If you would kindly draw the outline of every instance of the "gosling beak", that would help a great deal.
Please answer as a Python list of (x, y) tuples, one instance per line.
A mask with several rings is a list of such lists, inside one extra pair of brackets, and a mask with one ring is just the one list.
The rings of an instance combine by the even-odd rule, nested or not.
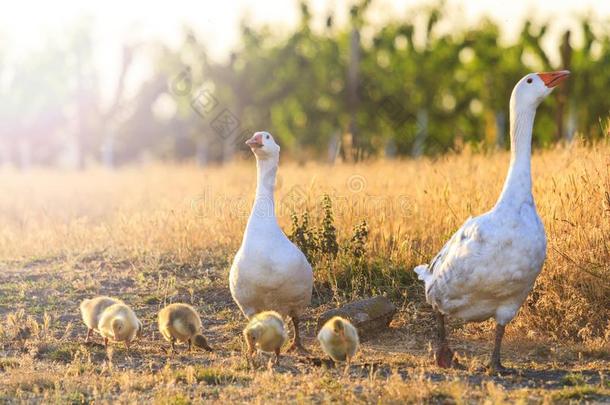
[(563, 71), (547, 72), (542, 72), (537, 74), (548, 88), (552, 88), (556, 86), (562, 82), (567, 79), (571, 72), (567, 70), (561, 70)]
[(263, 145), (263, 141), (262, 134), (258, 133), (255, 133), (252, 137), (245, 142), (251, 149), (261, 148)]

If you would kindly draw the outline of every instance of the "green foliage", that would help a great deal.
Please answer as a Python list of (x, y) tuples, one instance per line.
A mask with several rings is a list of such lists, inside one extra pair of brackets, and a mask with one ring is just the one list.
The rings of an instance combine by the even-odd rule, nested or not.
[(331, 257), (336, 257), (339, 250), (339, 245), (337, 241), (337, 236), (336, 229), (334, 225), (334, 216), (332, 208), (332, 202), (329, 196), (325, 194), (322, 201), (323, 217), (322, 224), (318, 238), (320, 247), (320, 252)]
[(306, 256), (309, 262), (313, 264), (318, 262), (323, 258), (335, 258), (340, 248), (337, 239), (337, 232), (334, 223), (334, 216), (332, 206), (332, 202), (329, 196), (325, 194), (322, 199), (321, 207), (323, 214), (321, 225), (317, 227), (310, 224), (310, 217), (307, 211), (301, 214), (301, 220), (299, 223), (299, 215), (293, 212), (291, 216), (292, 224), (292, 231), (289, 237), (301, 250)]
[(319, 244), (317, 230), (309, 225), (309, 214), (306, 210), (301, 216), (301, 222), (299, 223), (298, 215), (296, 213), (292, 213), (291, 217), (292, 223), (292, 232), (289, 237), (299, 248), (305, 255), (310, 263), (313, 263), (316, 258), (315, 256), (319, 249)]
[[(610, 112), (610, 100), (602, 89), (610, 88), (610, 34), (585, 17), (579, 17), (577, 32), (564, 31), (563, 35), (550, 39), (550, 26), (526, 20), (515, 43), (504, 44), (499, 24), (485, 18), (472, 25), (456, 26), (449, 32), (441, 28), (456, 17), (444, 2), (414, 8), (404, 19), (390, 18), (381, 25), (373, 25), (368, 13), (377, 3), (366, 0), (352, 7), (346, 26), (335, 26), (333, 14), (327, 15), (326, 29), (317, 30), (307, 1), (300, 3), (301, 20), (291, 32), (276, 35), (269, 26), (254, 27), (242, 22), (239, 44), (221, 62), (210, 57), (203, 39), (187, 28), (181, 45), (169, 48), (163, 44), (148, 44), (154, 51), (153, 72), (128, 100), (118, 85), (114, 107), (105, 108), (101, 99), (101, 85), (95, 73), (92, 34), (86, 21), (69, 30), (66, 41), (49, 40), (47, 45), (10, 68), (0, 88), (0, 116), (5, 128), (0, 135), (14, 150), (21, 148), (16, 139), (28, 146), (32, 161), (48, 164), (54, 163), (65, 147), (64, 130), (76, 126), (80, 162), (101, 159), (100, 151), (112, 145), (117, 163), (131, 161), (146, 154), (165, 159), (198, 158), (201, 162), (229, 160), (254, 130), (270, 130), (281, 143), (283, 153), (299, 160), (328, 157), (439, 154), (471, 143), (477, 150), (508, 146), (508, 104), (511, 90), (519, 78), (531, 71), (570, 68), (575, 74), (539, 107), (534, 132), (534, 144), (542, 148), (566, 137), (568, 124), (586, 139), (597, 139), (608, 133), (608, 123), (597, 124)], [(228, 134), (220, 134), (213, 124), (223, 110), (231, 114), (237, 123)], [(176, 113), (169, 117), (157, 117), (154, 107), (163, 99), (176, 105)], [(126, 45), (119, 78), (126, 74), (135, 54), (135, 48)], [(212, 110), (203, 112), (193, 107), (205, 89)], [(546, 43), (557, 43), (562, 61), (554, 65)], [(580, 34), (584, 40), (573, 44), (570, 38)], [(42, 147), (37, 136), (46, 139)], [(8, 159), (19, 160), (16, 153)], [(6, 59), (0, 48), (0, 60)]]
[[(355, 128), (353, 144), (358, 156), (379, 155), (389, 151), (404, 155), (435, 154), (456, 148), (464, 142), (487, 148), (508, 147), (508, 103), (512, 87), (527, 72), (567, 67), (578, 72), (540, 108), (535, 129), (535, 145), (544, 146), (564, 137), (563, 123), (575, 118), (576, 128), (588, 138), (600, 137), (598, 118), (609, 114), (610, 102), (598, 89), (610, 87), (610, 78), (602, 66), (610, 66), (610, 41), (606, 36), (593, 34), (590, 21), (582, 20), (581, 29), (587, 39), (582, 48), (570, 48), (572, 57), (563, 59), (561, 66), (552, 66), (546, 49), (540, 45), (548, 40), (548, 26), (525, 21), (518, 42), (511, 44), (502, 43), (500, 26), (487, 18), (474, 25), (443, 34), (437, 27), (451, 16), (444, 4), (421, 7), (416, 14), (424, 18), (425, 24), (416, 24), (414, 17), (403, 20), (390, 20), (378, 29), (370, 25), (367, 14), (369, 2), (364, 2), (352, 10), (350, 22), (346, 27), (333, 27), (331, 14), (327, 30), (321, 32), (311, 29), (312, 19), (306, 2), (301, 4), (301, 22), (293, 32), (283, 37), (272, 36), (267, 28), (255, 29), (246, 25), (242, 27), (242, 47), (236, 49), (229, 65), (205, 59), (206, 80), (214, 83), (219, 100), (223, 100), (251, 128), (266, 128), (275, 133), (282, 143), (283, 151), (300, 159), (328, 154), (329, 145), (343, 143), (342, 153), (347, 156), (347, 144), (341, 135), (351, 131), (351, 116), (354, 109)], [(354, 69), (350, 45), (353, 32), (365, 29), (372, 33), (372, 43), (360, 43), (360, 58), (356, 69), (358, 94), (354, 105), (349, 104), (350, 92), (347, 72)], [(593, 54), (594, 43), (601, 56)]]
[(368, 237), (369, 233), (369, 229), (366, 220), (362, 220), (359, 224), (354, 227), (354, 232), (349, 244), (349, 249), (352, 256), (356, 258), (360, 258), (365, 255), (366, 249), (366, 244)]
[(310, 216), (306, 210), (300, 216), (296, 213), (292, 213), (292, 230), (289, 237), (303, 252), (314, 269), (318, 292), (330, 291), (334, 296), (344, 299), (379, 294), (385, 294), (397, 298), (406, 293), (405, 287), (416, 284), (413, 272), (405, 271), (403, 265), (386, 259), (376, 259), (366, 254), (367, 250), (369, 231), (368, 223), (364, 219), (355, 225), (351, 236), (342, 239), (338, 234), (334, 224), (334, 215), (331, 197), (324, 194), (320, 206), (322, 213), (319, 227), (311, 223)]

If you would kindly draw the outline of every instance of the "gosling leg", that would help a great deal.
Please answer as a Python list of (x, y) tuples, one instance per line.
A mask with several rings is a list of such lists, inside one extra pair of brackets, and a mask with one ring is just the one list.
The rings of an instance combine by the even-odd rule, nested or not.
[(88, 331), (85, 339), (85, 343), (88, 343), (89, 340), (93, 331), (93, 329), (92, 328), (88, 328)]

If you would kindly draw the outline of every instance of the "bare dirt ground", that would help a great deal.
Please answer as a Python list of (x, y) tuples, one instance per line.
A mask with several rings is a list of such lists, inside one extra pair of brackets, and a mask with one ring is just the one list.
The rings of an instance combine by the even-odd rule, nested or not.
[[(491, 323), (472, 326), (452, 325), (451, 339), (465, 370), (442, 370), (434, 366), (431, 356), (434, 323), (429, 308), (416, 299), (397, 304), (399, 311), (389, 329), (363, 342), (361, 353), (349, 370), (328, 365), (315, 341), (315, 322), (318, 314), (338, 304), (316, 296), (303, 325), (306, 346), (312, 350), (309, 357), (284, 354), (280, 366), (268, 367), (266, 356), (258, 355), (258, 369), (249, 369), (245, 361), (241, 336), (244, 320), (231, 298), (227, 283), (228, 263), (204, 257), (197, 266), (174, 263), (161, 257), (132, 259), (112, 257), (101, 252), (87, 256), (51, 258), (2, 264), (0, 268), (0, 382), (0, 403), (156, 403), (179, 404), (203, 402), (228, 403), (395, 403), (414, 402), (437, 403), (496, 403), (511, 402), (530, 403), (573, 402), (610, 403), (610, 360), (608, 349), (589, 351), (573, 345), (552, 344), (536, 336), (523, 336), (523, 332), (509, 328), (503, 352), (505, 365), (516, 368), (514, 373), (502, 376), (487, 374), (484, 369), (491, 343)], [(90, 345), (83, 342), (86, 330), (80, 318), (78, 306), (82, 299), (102, 294), (120, 297), (133, 307), (145, 326), (145, 336), (128, 351), (120, 344), (105, 350), (98, 335)], [(200, 311), (205, 327), (205, 335), (215, 352), (194, 351), (186, 354), (186, 347), (179, 347), (179, 353), (171, 357), (156, 327), (156, 313), (169, 302), (190, 302)]]

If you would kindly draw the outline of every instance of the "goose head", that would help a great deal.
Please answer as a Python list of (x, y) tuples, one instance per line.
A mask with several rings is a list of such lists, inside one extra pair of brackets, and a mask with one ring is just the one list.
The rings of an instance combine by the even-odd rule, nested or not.
[(264, 160), (273, 157), (279, 157), (280, 147), (275, 141), (273, 137), (269, 132), (261, 131), (262, 132), (257, 132), (249, 139), (245, 142), (250, 148), (257, 158), (258, 159), (262, 159)]
[(569, 76), (570, 72), (564, 69), (563, 71), (531, 73), (521, 79), (514, 88), (511, 97), (511, 107), (518, 110), (525, 109), (536, 109), (541, 102), (549, 95), (556, 86), (565, 80)]

